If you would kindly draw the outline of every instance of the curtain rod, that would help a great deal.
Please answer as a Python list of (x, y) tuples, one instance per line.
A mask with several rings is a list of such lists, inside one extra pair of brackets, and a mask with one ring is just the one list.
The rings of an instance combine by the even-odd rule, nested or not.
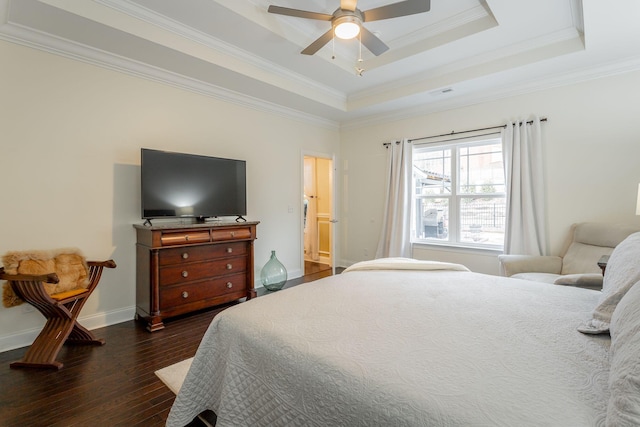
[[(446, 134), (435, 135), (417, 138), (409, 139), (408, 142), (418, 141), (421, 140), (435, 138), (448, 136), (475, 132), (495, 129), (504, 128), (506, 127), (506, 123), (505, 125), (501, 125), (488, 127), (469, 130), (459, 131), (458, 132), (454, 131)], [(540, 119), (540, 122), (546, 122), (548, 118), (544, 117)], [(382, 145), (386, 147), (392, 143), (386, 142)], [(524, 122), (528, 124), (532, 124), (533, 120)], [(521, 125), (523, 122), (519, 122)], [(489, 135), (488, 133), (483, 135)], [(397, 140), (396, 143), (400, 143)]]

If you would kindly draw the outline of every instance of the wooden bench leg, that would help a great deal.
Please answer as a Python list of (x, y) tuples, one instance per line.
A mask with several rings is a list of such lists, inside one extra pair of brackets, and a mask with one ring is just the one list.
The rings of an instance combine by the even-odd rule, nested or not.
[(91, 332), (81, 325), (76, 321), (75, 322), (73, 328), (67, 339), (66, 344), (71, 345), (94, 345), (99, 346), (104, 345), (106, 341), (101, 338), (96, 338)]
[(52, 317), (47, 319), (45, 326), (27, 351), (24, 357), (19, 361), (10, 364), (10, 368), (40, 368), (59, 369), (63, 367), (62, 363), (55, 360), (59, 351), (69, 335), (76, 321), (70, 318)]

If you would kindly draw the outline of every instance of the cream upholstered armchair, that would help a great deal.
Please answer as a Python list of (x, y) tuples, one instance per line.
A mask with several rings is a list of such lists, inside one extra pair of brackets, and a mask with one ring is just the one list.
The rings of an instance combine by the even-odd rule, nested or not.
[(572, 225), (568, 238), (561, 255), (556, 256), (500, 255), (499, 260), (502, 275), (510, 277), (562, 285), (577, 286), (601, 290), (603, 277), (602, 272), (597, 263), (603, 255), (610, 255), (614, 248), (629, 235), (640, 230), (640, 228), (627, 225), (603, 223), (590, 223), (586, 222)]

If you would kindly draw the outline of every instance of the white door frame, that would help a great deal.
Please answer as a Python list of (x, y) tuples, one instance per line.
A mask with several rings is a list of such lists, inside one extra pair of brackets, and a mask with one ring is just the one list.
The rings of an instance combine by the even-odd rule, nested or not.
[(330, 261), (333, 275), (335, 275), (336, 263), (336, 251), (335, 253), (337, 235), (336, 230), (336, 224), (338, 221), (336, 215), (336, 202), (337, 198), (336, 183), (336, 158), (335, 154), (302, 150), (300, 160), (301, 183), (300, 200), (301, 207), (300, 224), (300, 251), (301, 267), (304, 274), (304, 211), (304, 157), (313, 157), (331, 160), (330, 182), (331, 194), (331, 212), (330, 225), (331, 247)]

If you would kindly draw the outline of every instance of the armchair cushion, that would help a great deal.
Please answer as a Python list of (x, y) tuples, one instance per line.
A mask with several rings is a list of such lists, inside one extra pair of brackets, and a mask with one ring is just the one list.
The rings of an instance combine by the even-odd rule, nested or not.
[[(14, 251), (6, 253), (2, 259), (6, 274), (42, 275), (56, 272), (60, 280), (57, 284), (49, 283), (43, 283), (46, 292), (55, 299), (62, 299), (70, 296), (69, 292), (82, 293), (87, 287), (89, 283), (88, 269), (86, 261), (78, 249), (72, 248), (45, 251)], [(3, 304), (7, 307), (18, 305), (24, 302), (13, 291), (13, 290), (7, 281), (3, 286)]]
[(577, 242), (573, 242), (563, 257), (562, 262), (562, 269), (561, 274), (566, 275), (579, 274), (583, 273), (602, 274), (597, 262), (603, 255), (609, 255), (613, 252), (613, 247), (607, 247), (591, 245)]

